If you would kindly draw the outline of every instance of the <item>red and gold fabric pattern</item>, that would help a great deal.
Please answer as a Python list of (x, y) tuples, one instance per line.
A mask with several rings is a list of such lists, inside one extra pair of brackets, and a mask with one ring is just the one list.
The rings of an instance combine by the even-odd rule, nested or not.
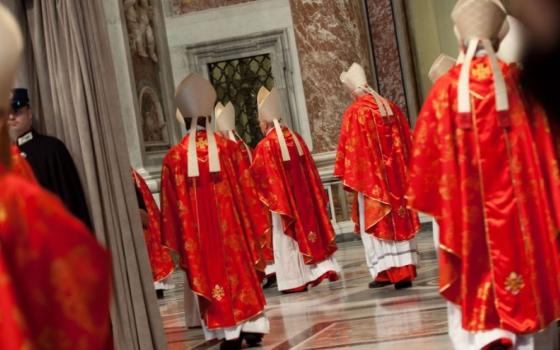
[(60, 201), (36, 185), (4, 169), (0, 169), (0, 252), (0, 348), (8, 350), (33, 349), (112, 349), (109, 312), (111, 276), (109, 255), (96, 241), (83, 224), (68, 213)]
[[(253, 160), (252, 171), (259, 194), (264, 203), (270, 211), (280, 214), (282, 218), (284, 233), (296, 241), (306, 264), (316, 264), (329, 258), (336, 250), (335, 233), (327, 213), (328, 199), (313, 159), (303, 140), (300, 136), (286, 128), (282, 129), (288, 148), (291, 160), (283, 163), (276, 132), (269, 132), (256, 148)], [(293, 137), (297, 137), (303, 149), (303, 155), (299, 156)]]
[(33, 183), (37, 183), (35, 176), (31, 167), (25, 158), (21, 155), (19, 150), (17, 146), (13, 145), (11, 148), (12, 159), (11, 170), (14, 174), (18, 175)]
[(149, 222), (147, 227), (144, 231), (144, 237), (147, 248), (149, 258), (154, 282), (161, 281), (170, 275), (174, 269), (174, 263), (169, 249), (163, 243), (160, 227), (161, 214), (159, 209), (148, 186), (142, 176), (132, 169), (132, 177), (136, 187), (139, 189), (145, 204)]
[(196, 135), (197, 139), (197, 151), (200, 173), (198, 177), (187, 177), (187, 148), (189, 136), (185, 136), (181, 142), (170, 150), (163, 162), (161, 203), (162, 219), (162, 232), (164, 243), (172, 249), (178, 252), (181, 258), (180, 265), (187, 273), (188, 281), (194, 293), (198, 295), (201, 314), (208, 329), (228, 328), (235, 326), (255, 317), (264, 311), (265, 300), (255, 266), (255, 257), (260, 253), (251, 251), (259, 246), (249, 240), (256, 235), (244, 224), (250, 220), (243, 204), (243, 196), (234, 159), (239, 156), (237, 145), (216, 134), (221, 170), (217, 173), (210, 173), (208, 163), (208, 152), (206, 131), (198, 131)]
[(556, 154), (545, 115), (540, 108), (519, 93), (516, 69), (501, 63), (508, 88), (509, 113), (496, 113), (492, 76), (486, 73), (489, 63), (486, 57), (474, 58), (470, 84), (471, 90), (472, 113), (468, 115), (457, 114), (457, 83), (461, 66), (457, 66), (436, 82), (421, 111), (414, 134), (414, 149), (410, 166), (409, 203), (416, 209), (436, 217), (441, 228), (440, 239), (440, 291), (446, 299), (462, 307), (463, 328), (471, 332), (499, 328), (522, 334), (540, 331), (560, 317), (560, 255), (558, 243), (560, 181)]
[(252, 150), (247, 148), (242, 140), (234, 142), (237, 149), (234, 159), (241, 189), (243, 194), (243, 205), (248, 216), (248, 221), (243, 223), (249, 229), (245, 232), (252, 232), (255, 236), (248, 238), (248, 243), (258, 245), (250, 249), (257, 269), (263, 277), (266, 264), (274, 262), (274, 257), (272, 249), (272, 234), (271, 217), (268, 209), (261, 200), (255, 184), (251, 170), (251, 160), (253, 159)]
[[(382, 117), (372, 95), (367, 94), (355, 100), (344, 113), (335, 164), (335, 176), (341, 178), (346, 189), (351, 192), (364, 194), (365, 220), (365, 231), (380, 239), (397, 241), (408, 240), (414, 237), (420, 227), (418, 216), (415, 212), (407, 209), (406, 193), (407, 163), (410, 157), (411, 140), (409, 127), (406, 118), (396, 105), (391, 103), (394, 115)], [(359, 232), (358, 207), (355, 198), (352, 217), (356, 225), (356, 231)]]

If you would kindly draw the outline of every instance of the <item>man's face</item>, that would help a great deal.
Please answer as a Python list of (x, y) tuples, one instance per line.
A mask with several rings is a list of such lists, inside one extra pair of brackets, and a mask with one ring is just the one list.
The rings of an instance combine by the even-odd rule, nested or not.
[(17, 138), (31, 130), (32, 126), (32, 110), (27, 106), (25, 106), (13, 111), (9, 114), (8, 123), (10, 134), (13, 139)]

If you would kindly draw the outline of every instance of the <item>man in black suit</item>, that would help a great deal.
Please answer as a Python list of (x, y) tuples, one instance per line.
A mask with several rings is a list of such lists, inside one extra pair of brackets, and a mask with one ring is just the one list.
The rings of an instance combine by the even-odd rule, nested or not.
[(32, 112), (27, 90), (22, 88), (15, 88), (12, 93), (11, 106), (12, 110), (8, 122), (11, 136), (20, 150), (23, 157), (25, 157), (31, 166), (38, 181), (41, 186), (57, 195), (63, 202), (69, 211), (92, 230), (92, 225), (81, 182), (74, 162), (64, 143), (58, 139), (50, 136), (42, 135), (32, 128)]

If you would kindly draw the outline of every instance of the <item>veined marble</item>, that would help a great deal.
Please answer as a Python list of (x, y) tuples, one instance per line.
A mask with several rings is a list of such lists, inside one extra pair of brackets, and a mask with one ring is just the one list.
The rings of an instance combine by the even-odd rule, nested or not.
[[(415, 350), (436, 350), (451, 349), (451, 343), (447, 336), (446, 304), (437, 291), (437, 263), (430, 229), (419, 234), (419, 247), (421, 254), (421, 264), (418, 278), (411, 289), (397, 291), (391, 286), (375, 290), (367, 289), (370, 278), (366, 265), (361, 241), (355, 241), (340, 243), (336, 258), (343, 267), (343, 275), (340, 281), (333, 283), (326, 282), (306, 293), (283, 295), (273, 288), (265, 291), (268, 303), (266, 311), (271, 323), (271, 333), (264, 338), (262, 349), (276, 350), (291, 349), (372, 349), (376, 350), (403, 349), (413, 346)], [(170, 350), (187, 349), (219, 349), (219, 343), (205, 343), (201, 329), (186, 329), (183, 308), (183, 273), (175, 273), (174, 278), (175, 289), (167, 292), (166, 297), (160, 303)]]
[(306, 100), (314, 146), (314, 153), (330, 151), (335, 150), (337, 145), (342, 114), (351, 99), (339, 79), (340, 73), (348, 68), (353, 62), (357, 62), (366, 68), (366, 72), (371, 76), (371, 69), (366, 21), (360, 1), (350, 0), (329, 1), (307, 0), (290, 0), (291, 9), (296, 37)]
[(393, 10), (392, 4), (392, 0), (366, 0), (368, 12), (368, 17), (374, 57), (376, 64), (376, 74), (379, 86), (379, 93), (392, 100), (407, 114), (407, 109), (406, 96), (398, 44), (397, 40)]

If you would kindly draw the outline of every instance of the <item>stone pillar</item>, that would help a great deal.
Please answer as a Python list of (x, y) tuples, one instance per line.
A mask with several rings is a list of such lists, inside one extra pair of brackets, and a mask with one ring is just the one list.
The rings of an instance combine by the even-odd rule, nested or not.
[(125, 127), (125, 134), (130, 156), (130, 163), (147, 181), (152, 192), (159, 192), (159, 182), (162, 160), (169, 148), (180, 140), (180, 126), (175, 122), (174, 90), (169, 51), (167, 44), (162, 4), (159, 0), (114, 0), (103, 2), (110, 37), (111, 53), (117, 77), (118, 90)]
[(376, 73), (379, 93), (395, 102), (408, 116), (412, 125), (415, 121), (418, 110), (418, 97), (408, 33), (404, 0), (365, 0), (367, 7), (367, 14), (374, 59), (376, 67)]
[(372, 76), (373, 66), (370, 56), (370, 46), (362, 2), (353, 0), (329, 1), (320, 1), (290, 0), (291, 8), (301, 70), (315, 153), (330, 152), (335, 151), (338, 141), (342, 113), (352, 100), (339, 79), (340, 73), (345, 70), (355, 61), (365, 67), (367, 74)]

